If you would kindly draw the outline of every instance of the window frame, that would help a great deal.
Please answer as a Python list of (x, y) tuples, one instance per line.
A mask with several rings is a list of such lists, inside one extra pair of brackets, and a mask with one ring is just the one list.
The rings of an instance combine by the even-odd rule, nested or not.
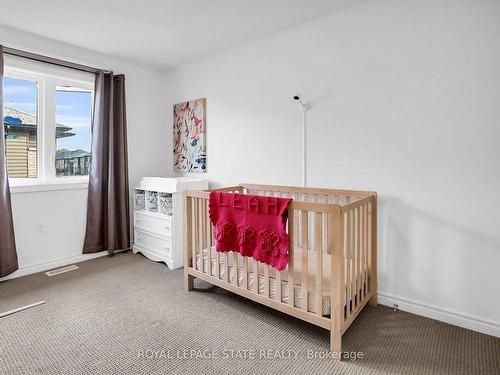
[(4, 77), (26, 80), (36, 82), (38, 87), (37, 108), (37, 178), (8, 178), (12, 192), (21, 192), (51, 190), (59, 190), (87, 188), (89, 176), (56, 176), (56, 154), (57, 150), (56, 133), (56, 93), (58, 87), (70, 87), (74, 89), (91, 93), (91, 112), (93, 114), (95, 74), (88, 73), (11, 56), (5, 56)]

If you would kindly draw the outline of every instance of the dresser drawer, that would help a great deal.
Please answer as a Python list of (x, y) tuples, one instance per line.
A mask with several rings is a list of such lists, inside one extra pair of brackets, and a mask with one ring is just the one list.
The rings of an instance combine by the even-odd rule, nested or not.
[(134, 226), (140, 229), (142, 228), (163, 235), (170, 237), (172, 236), (172, 217), (159, 217), (150, 215), (139, 211), (135, 211), (134, 220)]
[(156, 235), (156, 234), (141, 230), (136, 228), (134, 232), (134, 243), (137, 247), (146, 249), (154, 251), (159, 254), (171, 256), (172, 254), (172, 241), (168, 238)]

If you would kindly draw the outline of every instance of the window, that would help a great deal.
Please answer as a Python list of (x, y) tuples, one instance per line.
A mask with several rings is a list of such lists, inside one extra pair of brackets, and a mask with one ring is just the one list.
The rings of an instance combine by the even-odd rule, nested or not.
[(4, 124), (6, 143), (7, 167), (9, 178), (37, 178), (38, 122), (37, 108), (38, 106), (38, 82), (10, 77), (5, 77), (4, 82)]
[(8, 56), (5, 59), (4, 90), (4, 124), (8, 175), (14, 185), (76, 181), (88, 178), (90, 162), (91, 124), (93, 100), (94, 75), (68, 69)]
[(72, 87), (57, 87), (56, 93), (56, 176), (84, 176), (89, 174), (90, 160), (90, 154), (92, 103), (92, 93), (88, 91), (82, 90)]

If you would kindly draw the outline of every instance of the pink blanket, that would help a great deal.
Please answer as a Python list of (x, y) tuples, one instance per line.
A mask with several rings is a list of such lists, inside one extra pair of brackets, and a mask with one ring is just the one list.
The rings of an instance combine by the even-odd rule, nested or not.
[(220, 192), (211, 192), (209, 203), (210, 218), (215, 228), (216, 250), (221, 252), (236, 251), (245, 256), (250, 256), (258, 261), (271, 265), (279, 271), (284, 270), (288, 263), (289, 238), (286, 232), (286, 224), (288, 212), (287, 207), (291, 199)]

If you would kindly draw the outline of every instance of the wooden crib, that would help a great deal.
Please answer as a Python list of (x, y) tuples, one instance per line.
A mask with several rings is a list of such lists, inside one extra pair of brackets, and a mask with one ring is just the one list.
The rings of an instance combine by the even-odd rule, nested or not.
[(186, 191), (185, 196), (185, 290), (192, 291), (194, 278), (198, 278), (242, 296), (331, 331), (330, 351), (341, 353), (341, 337), (366, 304), (377, 305), (377, 195), (373, 192), (245, 184), (237, 186), (213, 190), (234, 193), (293, 198), (288, 207), (288, 232), (290, 239), (289, 265), (282, 273), (249, 257), (243, 257), (236, 252), (220, 253), (215, 251), (214, 228), (210, 221), (208, 211), (209, 191)]

